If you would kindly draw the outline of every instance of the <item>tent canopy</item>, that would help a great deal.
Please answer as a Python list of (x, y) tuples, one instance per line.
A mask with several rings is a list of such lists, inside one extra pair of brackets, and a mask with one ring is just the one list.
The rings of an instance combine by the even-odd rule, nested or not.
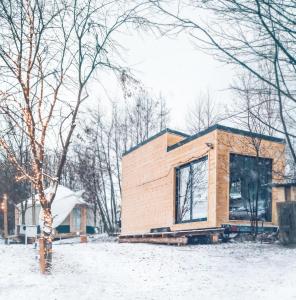
[[(64, 186), (59, 185), (57, 189), (56, 195), (53, 202), (51, 207), (53, 219), (53, 228), (55, 228), (62, 224), (63, 222), (71, 212), (76, 205), (88, 205), (82, 198), (83, 190), (75, 192)], [(39, 225), (42, 225), (42, 210), (41, 208), (39, 218)], [(38, 193), (35, 197), (36, 205), (40, 206)], [(45, 194), (48, 195), (52, 190), (50, 187), (45, 190)], [(32, 199), (28, 199), (28, 206), (32, 205)]]

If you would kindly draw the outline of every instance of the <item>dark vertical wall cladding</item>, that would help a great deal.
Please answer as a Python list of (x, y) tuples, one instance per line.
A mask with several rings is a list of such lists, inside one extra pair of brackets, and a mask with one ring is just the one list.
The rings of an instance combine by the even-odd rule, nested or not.
[(291, 201), (293, 202), (287, 202), (279, 203), (277, 204), (278, 216), (278, 220), (280, 232), (280, 241), (284, 244), (296, 244), (296, 201)]

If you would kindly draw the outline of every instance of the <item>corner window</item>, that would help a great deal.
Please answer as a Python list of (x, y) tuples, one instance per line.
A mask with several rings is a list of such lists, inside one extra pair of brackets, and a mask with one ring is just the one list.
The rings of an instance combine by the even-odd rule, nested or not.
[(185, 165), (181, 166), (176, 169), (176, 222), (178, 223), (198, 221), (206, 221), (208, 213), (208, 160), (206, 156), (204, 158), (197, 160), (191, 162)]
[(271, 207), (272, 203), (271, 198), (271, 190), (268, 184), (272, 179), (272, 160), (266, 158), (247, 156), (235, 154), (230, 154), (230, 171), (229, 204), (229, 220), (256, 220), (256, 218), (259, 220), (271, 221)]

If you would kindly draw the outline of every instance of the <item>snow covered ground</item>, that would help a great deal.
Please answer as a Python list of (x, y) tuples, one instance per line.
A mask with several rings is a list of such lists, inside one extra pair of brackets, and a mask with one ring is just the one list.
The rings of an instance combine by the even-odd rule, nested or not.
[(40, 276), (36, 259), (37, 251), (30, 245), (0, 245), (1, 272), (0, 279), (0, 300), (19, 299), (33, 300), (38, 299), (58, 300), (63, 299), (73, 300), (78, 299), (126, 299), (130, 300), (137, 299), (231, 299), (239, 300), (250, 299), (296, 299), (296, 249), (285, 248), (279, 245), (272, 245), (248, 243), (232, 243), (216, 245), (200, 245), (180, 247), (140, 244), (119, 244), (106, 240), (80, 244), (54, 244), (54, 265), (53, 276)]

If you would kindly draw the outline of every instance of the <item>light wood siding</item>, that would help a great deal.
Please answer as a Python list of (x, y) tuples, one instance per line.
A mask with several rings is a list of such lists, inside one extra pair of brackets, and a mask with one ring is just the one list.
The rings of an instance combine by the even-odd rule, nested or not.
[[(171, 133), (166, 133), (145, 144), (124, 156), (122, 162), (122, 234), (149, 233), (151, 228), (169, 227), (173, 230), (189, 229), (213, 227), (229, 222), (229, 159), (230, 153), (237, 153), (247, 155), (256, 155), (250, 144), (251, 138), (219, 130), (214, 130), (168, 152), (167, 147), (179, 142), (185, 138)], [(176, 224), (175, 219), (176, 198), (175, 173), (175, 168), (203, 156), (208, 156), (208, 217), (207, 221)], [(273, 159), (273, 178), (276, 182), (281, 179), (284, 168), (284, 144), (262, 140), (260, 156)], [(275, 200), (272, 204), (272, 222), (276, 224)], [(212, 143), (215, 148), (211, 149), (205, 143)]]

